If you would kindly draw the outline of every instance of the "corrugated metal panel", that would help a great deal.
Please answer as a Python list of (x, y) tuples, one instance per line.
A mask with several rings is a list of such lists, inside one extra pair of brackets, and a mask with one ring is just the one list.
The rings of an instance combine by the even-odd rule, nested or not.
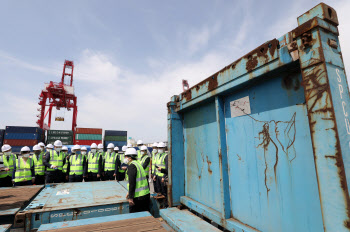
[(183, 204), (230, 230), (265, 231), (348, 231), (350, 227), (350, 201), (349, 197), (350, 175), (350, 125), (349, 121), (350, 103), (348, 87), (338, 37), (338, 22), (336, 12), (330, 7), (322, 3), (298, 18), (300, 26), (278, 39), (270, 40), (180, 95), (172, 97), (168, 105), (168, 131), (170, 155), (169, 160), (170, 181), (169, 194), (170, 206)]
[(105, 130), (105, 136), (127, 136), (127, 131), (123, 131), (111, 130)]
[(75, 144), (80, 145), (89, 145), (89, 146), (93, 143), (99, 144), (100, 142), (101, 144), (101, 140), (77, 140), (76, 139)]
[(4, 144), (8, 144), (12, 146), (30, 146), (30, 147), (35, 145), (39, 143), (39, 141), (37, 140), (23, 140), (9, 139), (5, 139), (4, 142)]
[(45, 224), (59, 222), (68, 221), (98, 217), (129, 213), (129, 205), (126, 198), (127, 190), (121, 186), (117, 181), (105, 181), (103, 182), (89, 182), (73, 183), (57, 184), (46, 186), (34, 200), (22, 211), (16, 215), (16, 218), (25, 218), (26, 231), (31, 231), (34, 229), (38, 229), (41, 224)]
[(101, 134), (102, 136), (102, 129), (96, 128), (76, 128), (76, 133), (79, 134)]
[(73, 131), (69, 130), (48, 130), (47, 133), (48, 137), (49, 135), (52, 136), (73, 136)]
[(76, 134), (75, 139), (78, 140), (102, 140), (102, 135), (100, 134)]
[(6, 131), (4, 138), (5, 139), (15, 139), (20, 140), (18, 139), (23, 140), (37, 140), (41, 139), (41, 134), (35, 133), (7, 133)]
[(106, 141), (127, 141), (127, 136), (105, 136), (104, 139)]
[(13, 126), (6, 126), (6, 133), (37, 133), (42, 134), (43, 130), (41, 128), (37, 127), (29, 127)]

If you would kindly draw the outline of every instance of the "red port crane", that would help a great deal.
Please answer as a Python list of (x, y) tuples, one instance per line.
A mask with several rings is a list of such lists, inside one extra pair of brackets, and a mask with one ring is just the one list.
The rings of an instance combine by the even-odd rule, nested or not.
[[(53, 106), (58, 110), (65, 108), (68, 112), (73, 108), (72, 130), (74, 134), (77, 124), (77, 98), (74, 93), (73, 79), (73, 75), (74, 65), (73, 61), (65, 60), (63, 68), (63, 72), (61, 82), (57, 83), (50, 81), (50, 83), (45, 83), (45, 86), (41, 93), (39, 97), (39, 105), (41, 106), (38, 110), (40, 113), (36, 116), (39, 118), (37, 121), (38, 126), (43, 129), (46, 130), (50, 129), (51, 125), (51, 119)], [(64, 117), (56, 117), (56, 121), (64, 121)], [(48, 124), (43, 122), (48, 114)], [(65, 78), (71, 78), (67, 80), (67, 84), (65, 84)], [(46, 105), (49, 107), (45, 114)]]

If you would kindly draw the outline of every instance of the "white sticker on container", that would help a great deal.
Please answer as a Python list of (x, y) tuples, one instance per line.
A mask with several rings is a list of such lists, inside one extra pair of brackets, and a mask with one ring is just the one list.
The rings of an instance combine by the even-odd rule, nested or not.
[(238, 117), (244, 115), (250, 114), (251, 113), (249, 97), (250, 96), (246, 96), (246, 97), (235, 100), (230, 102), (231, 116), (231, 118)]
[(71, 192), (70, 191), (69, 189), (64, 189), (60, 191), (58, 191), (56, 195), (67, 195)]

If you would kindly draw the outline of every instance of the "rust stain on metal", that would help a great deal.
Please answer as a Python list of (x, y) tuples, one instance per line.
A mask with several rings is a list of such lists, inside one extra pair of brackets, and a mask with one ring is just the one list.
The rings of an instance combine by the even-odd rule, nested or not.
[(246, 69), (249, 73), (250, 72), (258, 65), (258, 60), (256, 56), (255, 55), (252, 59), (252, 56), (248, 56), (247, 58)]
[(208, 156), (206, 156), (208, 166), (208, 170), (209, 174), (212, 174), (211, 166), (212, 162), (208, 159)]
[(239, 161), (241, 161), (241, 157), (237, 154), (236, 154), (238, 158)]

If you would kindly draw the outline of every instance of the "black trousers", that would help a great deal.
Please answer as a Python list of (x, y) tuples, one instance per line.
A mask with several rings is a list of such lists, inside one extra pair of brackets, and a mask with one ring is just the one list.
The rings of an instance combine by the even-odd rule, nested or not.
[(46, 174), (46, 184), (53, 183), (61, 183), (62, 181), (62, 171), (60, 170), (56, 170), (54, 171), (47, 171)]
[(125, 179), (125, 172), (119, 172), (117, 176), (117, 180), (120, 181), (124, 181)]
[(134, 203), (134, 205), (129, 205), (129, 213), (134, 213), (138, 212), (149, 211), (150, 201), (150, 196), (148, 193), (148, 195), (144, 197), (136, 198), (133, 199)]
[(82, 182), (83, 178), (83, 175), (79, 175), (73, 174), (74, 175), (69, 175), (69, 182)]
[(105, 180), (116, 180), (114, 179), (117, 177), (113, 176), (115, 172), (116, 171), (111, 170), (113, 171), (105, 171)]
[(97, 174), (99, 173), (94, 173), (90, 172), (89, 171), (87, 180), (88, 182), (93, 181), (98, 181), (101, 179), (97, 177)]
[(12, 187), (13, 185), (12, 181), (12, 177), (10, 176), (6, 176), (8, 177), (0, 178), (0, 187)]
[(164, 178), (164, 175), (163, 177), (157, 176), (157, 184), (159, 192), (164, 196), (167, 196), (167, 187), (165, 181), (162, 183), (162, 178)]
[(35, 175), (35, 185), (44, 185), (45, 183), (45, 175)]
[(30, 181), (15, 182), (14, 185), (15, 186), (21, 186), (32, 185), (32, 180), (28, 180)]

